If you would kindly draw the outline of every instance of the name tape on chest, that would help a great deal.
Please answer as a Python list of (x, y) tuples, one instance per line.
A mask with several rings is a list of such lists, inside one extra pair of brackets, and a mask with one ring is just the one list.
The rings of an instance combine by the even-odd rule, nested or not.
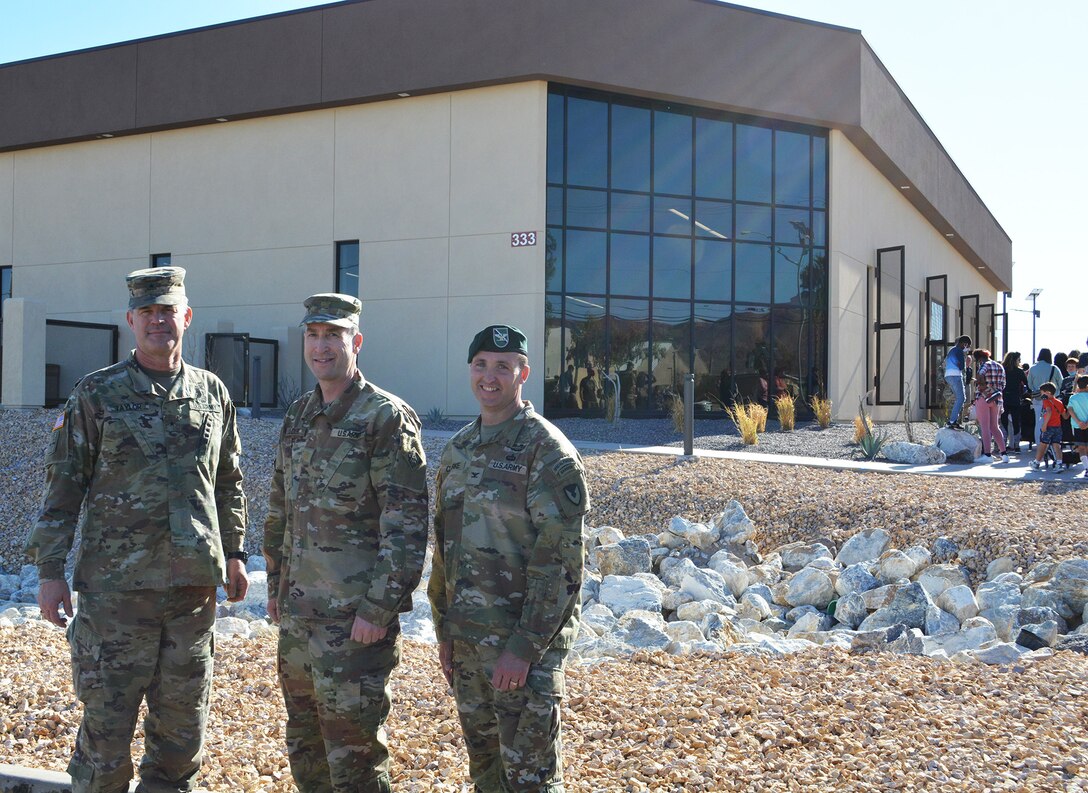
[(342, 428), (334, 428), (331, 435), (336, 438), (340, 438), (357, 439), (362, 437), (363, 433), (361, 430), (354, 430)]
[(505, 460), (491, 460), (488, 465), (490, 469), (512, 473), (520, 475), (525, 475), (527, 470), (527, 466)]

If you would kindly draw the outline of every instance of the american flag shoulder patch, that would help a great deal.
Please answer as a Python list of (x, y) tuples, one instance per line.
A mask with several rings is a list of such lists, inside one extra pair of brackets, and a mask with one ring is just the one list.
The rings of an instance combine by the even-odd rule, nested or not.
[(56, 419), (52, 429), (54, 431), (60, 430), (64, 426), (65, 422), (65, 416), (64, 412), (61, 412)]

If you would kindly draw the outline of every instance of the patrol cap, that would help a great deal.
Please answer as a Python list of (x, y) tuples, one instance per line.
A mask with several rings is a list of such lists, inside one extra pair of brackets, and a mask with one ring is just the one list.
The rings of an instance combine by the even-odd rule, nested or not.
[(505, 325), (491, 325), (477, 333), (470, 344), (468, 354), (468, 362), (471, 363), (475, 355), (479, 352), (508, 352), (519, 353), (528, 357), (527, 340), (523, 332), (516, 327)]
[(135, 309), (151, 305), (181, 305), (187, 302), (184, 285), (185, 271), (182, 267), (169, 266), (142, 269), (131, 272), (125, 277), (130, 294), (128, 309)]
[(304, 325), (312, 323), (325, 323), (342, 327), (358, 327), (361, 311), (361, 303), (359, 299), (349, 295), (338, 293), (320, 293), (308, 297), (304, 302), (306, 313), (300, 325)]

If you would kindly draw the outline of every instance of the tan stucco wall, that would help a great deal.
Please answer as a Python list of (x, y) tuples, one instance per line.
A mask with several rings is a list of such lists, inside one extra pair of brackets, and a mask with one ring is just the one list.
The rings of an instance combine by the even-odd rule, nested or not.
[[(904, 383), (910, 385), (916, 416), (921, 415), (921, 367), (925, 317), (921, 314), (927, 276), (948, 275), (949, 333), (955, 336), (960, 295), (979, 294), (981, 303), (995, 302), (996, 291), (904, 197), (899, 187), (890, 183), (839, 131), (830, 132), (830, 274), (829, 381), (836, 417), (846, 419), (858, 412), (858, 396), (870, 390), (875, 369), (875, 333), (867, 326), (866, 301), (872, 301), (875, 322), (875, 268), (878, 249), (905, 245)], [(889, 421), (903, 418), (902, 406), (872, 405), (870, 409), (875, 420)], [(868, 336), (870, 361), (866, 380), (866, 340)]]

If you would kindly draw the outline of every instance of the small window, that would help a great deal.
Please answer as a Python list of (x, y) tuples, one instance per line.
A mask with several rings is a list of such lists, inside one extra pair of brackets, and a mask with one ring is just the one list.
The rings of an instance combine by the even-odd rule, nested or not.
[(336, 243), (336, 289), (338, 293), (354, 296), (359, 296), (359, 243), (357, 239), (353, 241), (341, 241)]
[(172, 253), (158, 253), (156, 254), (151, 254), (150, 259), (150, 267), (163, 267), (171, 265), (172, 257)]

